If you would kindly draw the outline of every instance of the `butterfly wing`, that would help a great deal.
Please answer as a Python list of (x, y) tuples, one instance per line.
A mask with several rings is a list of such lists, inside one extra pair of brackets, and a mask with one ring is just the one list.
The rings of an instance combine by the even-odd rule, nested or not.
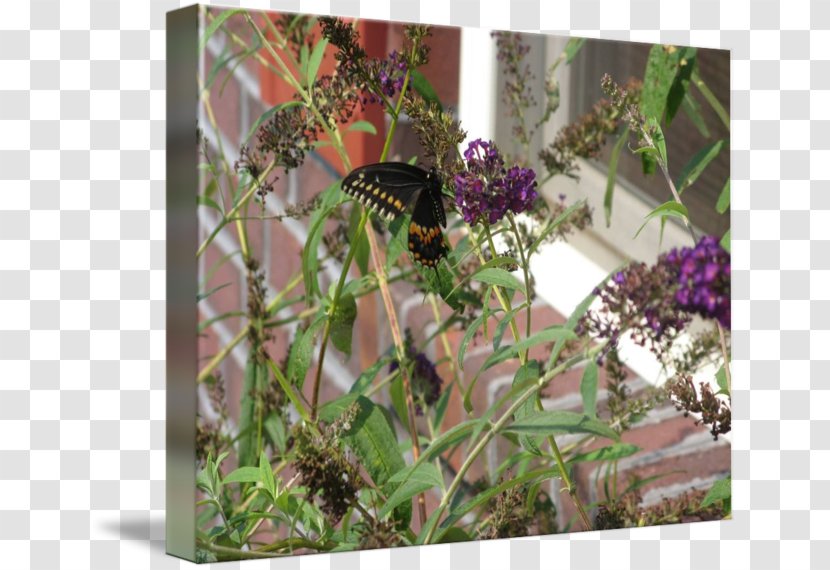
[[(417, 200), (411, 219), (408, 236), (408, 247), (416, 262), (429, 267), (436, 267), (441, 259), (446, 256), (448, 250), (444, 240), (444, 236), (440, 226), (444, 211), (440, 198), (436, 201), (430, 192), (425, 191), (420, 194)], [(440, 208), (440, 215), (437, 213)]]
[(344, 180), (341, 187), (344, 192), (358, 200), (363, 205), (375, 211), (381, 216), (390, 220), (402, 214), (417, 195), (419, 190), (423, 190), (427, 185), (427, 172), (418, 167), (404, 163), (389, 162), (367, 165), (353, 170)]

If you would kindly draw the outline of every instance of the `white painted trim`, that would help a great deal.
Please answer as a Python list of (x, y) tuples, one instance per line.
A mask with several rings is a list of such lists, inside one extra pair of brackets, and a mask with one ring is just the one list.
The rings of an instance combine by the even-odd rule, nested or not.
[(459, 119), (467, 133), (467, 138), (461, 145), (462, 152), (466, 148), (469, 141), (480, 138), (491, 139), (495, 133), (496, 117), (495, 113), (497, 96), (495, 46), (488, 30), (463, 27), (461, 31), (460, 62), (459, 95)]

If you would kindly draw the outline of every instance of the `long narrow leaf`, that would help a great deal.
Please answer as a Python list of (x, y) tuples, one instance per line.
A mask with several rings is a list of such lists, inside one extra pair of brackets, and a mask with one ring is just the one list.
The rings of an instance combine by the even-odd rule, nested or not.
[(644, 222), (635, 234), (635, 238), (639, 235), (649, 222), (656, 217), (662, 218), (667, 216), (672, 217), (678, 217), (688, 219), (688, 211), (684, 205), (673, 200), (671, 200), (662, 204), (650, 212), (646, 217)]
[(630, 129), (627, 125), (620, 135), (618, 140), (614, 146), (611, 153), (608, 164), (608, 171), (605, 194), (603, 203), (606, 222), (606, 226), (610, 227), (611, 222), (612, 206), (614, 192), (616, 185), (616, 176), (619, 159), (622, 150), (628, 139)]
[(719, 140), (706, 146), (696, 153), (684, 167), (679, 176), (676, 186), (679, 193), (681, 193), (695, 182), (705, 169), (718, 155), (725, 144), (725, 140)]
[(199, 43), (199, 53), (202, 53), (205, 49), (206, 45), (209, 40), (222, 25), (232, 16), (236, 14), (245, 12), (245, 9), (232, 9), (223, 11), (216, 16), (206, 29)]

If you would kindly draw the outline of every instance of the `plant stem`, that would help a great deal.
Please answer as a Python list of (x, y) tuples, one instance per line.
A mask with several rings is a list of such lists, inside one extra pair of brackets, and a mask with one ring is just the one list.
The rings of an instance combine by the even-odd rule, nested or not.
[(577, 490), (568, 473), (567, 467), (553, 436), (548, 437), (556, 463), (559, 469), (564, 484), (569, 495), (577, 510), (586, 530), (592, 530), (592, 526), (589, 518), (581, 501), (578, 496)]
[[(204, 89), (201, 78), (199, 78), (199, 86), (202, 93), (201, 99), (207, 115), (209, 122), (215, 133), (220, 131), (210, 102), (210, 91)], [(236, 219), (235, 222), (239, 239), (242, 256), (247, 261), (250, 255), (247, 237), (246, 228), (240, 219)], [(229, 171), (221, 138), (221, 136), (217, 136), (216, 141), (219, 154), (222, 160), (227, 183), (229, 188), (233, 186), (233, 181)], [(225, 224), (230, 222), (230, 218), (225, 215), (224, 220)]]
[[(420, 446), (417, 428), (415, 424), (415, 413), (414, 400), (408, 371), (405, 365), (406, 359), (406, 353), (399, 327), (394, 306), (388, 286), (386, 282), (385, 267), (373, 230), (370, 225), (366, 231), (380, 291), (387, 314), (390, 329), (396, 349), (406, 402), (408, 421), (408, 427), (412, 441), (412, 450), (414, 462), (420, 458)], [(418, 497), (419, 517), (422, 526), (426, 520), (426, 513), (425, 496), (422, 492)]]
[[(463, 388), (461, 385), (459, 375), (455, 365), (455, 359), (447, 337), (446, 330), (442, 330), (439, 334), (444, 351), (448, 361), (448, 365), (453, 376), (453, 380), (463, 392)], [(440, 313), (440, 309), (435, 294), (430, 293), (428, 296), (436, 323), (439, 328), (442, 326), (442, 322)]]
[[(311, 417), (316, 420), (317, 407), (322, 369), (331, 328), (331, 316), (338, 303), (352, 261), (355, 253), (355, 247), (350, 247), (343, 265), (338, 283), (335, 289), (327, 320), (325, 324), (319, 353), (317, 361), (317, 371), (313, 387)], [(389, 150), (392, 138), (396, 129), (399, 115), (403, 102), (403, 97), (409, 82), (410, 74), (407, 70), (404, 79), (403, 87), (395, 109), (395, 114), (392, 118), (382, 153), (379, 162), (385, 161)], [(355, 233), (355, 242), (359, 239), (365, 228), (369, 215), (369, 210), (364, 208)], [(344, 162), (345, 167), (348, 162)]]
[[(526, 401), (535, 395), (550, 382), (553, 378), (586, 359), (592, 358), (601, 351), (604, 345), (598, 345), (583, 355), (577, 355), (553, 368), (543, 375), (530, 387), (514, 401), (496, 422), (492, 424), (469, 454), (447, 490), (433, 515), (435, 522), (430, 528), (425, 536), (423, 544), (429, 544), (435, 533), (439, 519), (462, 482), (467, 472), (491, 440), (506, 424), (512, 420), (515, 413)], [(573, 487), (564, 468), (564, 461), (559, 453), (557, 463), (561, 471), (561, 474), (569, 489)], [(578, 497), (572, 496), (578, 502)], [(555, 448), (557, 454), (559, 448)]]
[[(503, 294), (501, 290), (498, 286), (493, 286), (493, 290), (502, 308), (506, 314), (505, 319), (512, 311), (512, 306), (509, 300)], [(515, 341), (519, 342), (521, 338), (514, 314), (510, 321), (510, 328)], [(485, 225), (485, 231), (490, 248), (491, 257), (495, 257), (495, 247), (489, 227), (489, 225)], [(470, 237), (477, 249), (479, 258), (482, 263), (486, 262), (480, 246), (473, 238), (472, 231)], [(519, 354), (520, 365), (526, 364), (527, 351)]]
[[(247, 335), (252, 325), (250, 321), (230, 342), (221, 349), (199, 373), (197, 377), (197, 384), (203, 382), (218, 365)], [(281, 290), (267, 306), (266, 310), (270, 313), (288, 293), (292, 289), (303, 280), (301, 272), (292, 278), (282, 291)]]
[[(327, 315), (323, 331), (322, 339), (317, 361), (317, 369), (312, 391), (311, 410), (311, 421), (316, 420), (320, 386), (322, 377), (323, 364), (325, 358), (328, 341), (331, 330), (331, 318), (339, 302), (348, 273), (356, 251), (356, 247), (349, 247), (333, 296)], [(355, 233), (355, 242), (359, 239), (366, 225), (369, 213), (368, 208), (363, 211)]]
[(259, 189), (260, 185), (267, 177), (276, 166), (275, 161), (272, 160), (256, 180), (256, 182), (252, 182), (251, 186), (234, 207), (224, 215), (223, 219), (220, 223), (202, 243), (196, 253), (196, 258), (200, 257), (207, 247), (212, 241), (218, 233), (226, 224), (229, 220), (233, 218), (255, 193)]
[[(514, 217), (512, 213), (508, 213), (508, 219), (516, 239), (525, 282), (525, 292), (527, 308), (526, 321), (526, 337), (531, 336), (531, 325), (532, 311), (530, 293), (530, 287), (529, 256), (525, 256), (524, 246)], [(529, 349), (525, 353), (525, 360), (527, 360)]]
[(254, 559), (273, 558), (279, 556), (276, 554), (272, 554), (265, 551), (249, 550), (245, 550), (213, 544), (200, 540), (200, 546), (212, 552), (232, 557), (233, 560), (246, 559)]

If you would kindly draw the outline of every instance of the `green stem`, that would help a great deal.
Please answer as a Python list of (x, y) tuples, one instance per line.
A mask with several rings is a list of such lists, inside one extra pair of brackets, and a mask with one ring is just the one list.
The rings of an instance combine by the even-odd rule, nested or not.
[(219, 232), (239, 211), (250, 199), (259, 188), (262, 183), (276, 166), (275, 162), (272, 160), (260, 175), (255, 182), (252, 182), (251, 186), (234, 207), (224, 215), (223, 219), (200, 246), (196, 253), (198, 259)]
[(261, 551), (249, 550), (245, 550), (213, 544), (200, 540), (199, 543), (201, 547), (217, 554), (228, 556), (228, 560), (253, 559), (273, 558), (279, 555)]
[[(515, 219), (512, 213), (508, 213), (508, 219), (516, 239), (518, 247), (525, 283), (525, 290), (527, 310), (526, 315), (526, 337), (529, 337), (531, 333), (531, 325), (532, 311), (530, 293), (530, 289), (529, 256), (526, 257), (524, 249), (523, 241), (519, 233)], [(528, 349), (525, 354), (525, 359), (527, 359)]]
[[(492, 424), (469, 454), (457, 473), (447, 490), (433, 515), (434, 522), (425, 536), (423, 543), (428, 545), (434, 536), (438, 520), (446, 509), (453, 495), (457, 491), (468, 471), (488, 444), (513, 417), (517, 410), (529, 399), (540, 392), (553, 378), (586, 359), (592, 358), (602, 350), (605, 345), (599, 345), (589, 350), (585, 355), (578, 355), (573, 357), (550, 370), (538, 379), (535, 383), (516, 399), (498, 420)], [(557, 464), (560, 468), (561, 474), (569, 489), (573, 488), (564, 465), (564, 461), (557, 447), (553, 447), (558, 457)]]
[[(502, 308), (506, 314), (505, 319), (512, 311), (512, 306), (510, 301), (504, 295), (498, 286), (493, 286), (493, 290)], [(521, 338), (517, 323), (514, 314), (510, 319), (510, 328), (515, 341), (519, 342)], [(489, 225), (484, 225), (485, 232), (490, 248), (491, 257), (495, 257), (495, 247), (490, 230)], [(485, 263), (486, 261), (481, 250), (480, 244), (474, 243), (478, 250), (478, 254), (481, 262)], [(527, 356), (527, 352), (519, 353), (519, 359), (522, 366), (526, 363)], [(471, 241), (476, 241), (472, 239), (472, 233), (471, 232)]]
[[(312, 420), (316, 419), (319, 390), (324, 359), (331, 330), (331, 316), (337, 305), (355, 253), (355, 247), (350, 247), (343, 265), (339, 279), (335, 289), (332, 301), (324, 327), (320, 350), (317, 361), (317, 371), (313, 387), (311, 416)], [(392, 139), (396, 129), (399, 115), (403, 102), (403, 97), (409, 82), (410, 72), (406, 71), (402, 90), (395, 109), (395, 114), (392, 118), (379, 162), (384, 162), (387, 157)], [(369, 210), (364, 208), (355, 233), (356, 242), (361, 236), (369, 217)]]
[[(197, 383), (203, 382), (225, 357), (246, 337), (252, 325), (250, 321), (246, 326), (242, 328), (232, 340), (220, 350), (200, 372), (197, 377)], [(291, 279), (284, 289), (277, 294), (267, 306), (266, 310), (270, 313), (288, 293), (292, 289), (302, 281), (302, 274), (300, 273)]]

